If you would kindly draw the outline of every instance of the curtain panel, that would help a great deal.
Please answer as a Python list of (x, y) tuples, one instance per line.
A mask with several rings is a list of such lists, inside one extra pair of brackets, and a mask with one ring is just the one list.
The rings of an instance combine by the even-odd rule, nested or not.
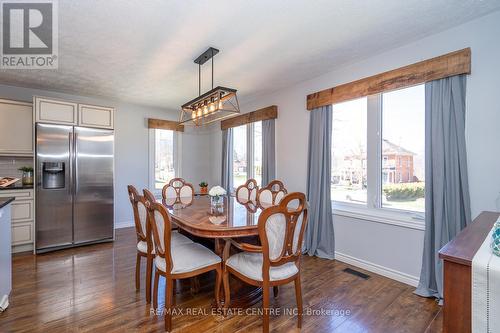
[(233, 172), (232, 168), (233, 162), (233, 155), (232, 157), (233, 149), (233, 128), (229, 128), (222, 131), (222, 157), (221, 180), (221, 186), (226, 190), (228, 194), (232, 192), (233, 184), (232, 182), (233, 178)]
[(454, 238), (465, 226), (471, 222), (471, 215), (466, 156), (465, 131), (465, 125), (466, 75), (458, 75), (429, 82), (425, 86), (426, 134), (425, 191), (426, 211), (425, 215), (426, 225), (422, 266), (419, 284), (415, 293), (421, 296), (442, 299), (443, 295), (443, 265), (437, 254), (440, 248)]
[(334, 234), (332, 214), (330, 184), (331, 180), (331, 158), (332, 136), (332, 105), (327, 105), (310, 111), (309, 139), (308, 144), (309, 150), (308, 154), (307, 183), (307, 193), (309, 208), (309, 219), (306, 231), (304, 244), (305, 252), (312, 256), (316, 256), (330, 259), (334, 259)]
[(266, 186), (271, 181), (276, 178), (275, 146), (275, 119), (270, 119), (268, 120), (263, 120), (262, 123), (262, 177), (261, 186)]

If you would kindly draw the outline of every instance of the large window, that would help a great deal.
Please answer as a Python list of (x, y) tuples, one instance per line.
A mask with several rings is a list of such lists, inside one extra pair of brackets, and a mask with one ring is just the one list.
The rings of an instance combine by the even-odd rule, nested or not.
[(425, 211), (424, 189), (425, 185), (425, 93), (424, 84), (412, 87), (371, 96), (333, 105), (332, 136), (332, 171), (331, 188), (332, 200), (339, 203), (371, 208), (421, 213)]
[(233, 185), (234, 189), (243, 184), (249, 179), (252, 178), (256, 179), (259, 186), (262, 178), (262, 124), (260, 121), (233, 128)]
[(233, 128), (233, 186), (236, 188), (246, 182), (248, 173), (247, 148), (247, 125), (243, 125), (238, 127)]
[(150, 145), (151, 143), (150, 151), (151, 175), (151, 183), (153, 190), (161, 190), (166, 183), (176, 175), (175, 168), (175, 132), (171, 130), (155, 129), (151, 129), (150, 136), (151, 134)]
[(332, 200), (345, 202), (360, 203), (366, 203), (367, 199), (367, 142), (366, 138), (367, 128), (367, 98), (362, 98), (356, 100), (340, 103), (333, 106), (332, 160), (332, 173), (331, 178)]

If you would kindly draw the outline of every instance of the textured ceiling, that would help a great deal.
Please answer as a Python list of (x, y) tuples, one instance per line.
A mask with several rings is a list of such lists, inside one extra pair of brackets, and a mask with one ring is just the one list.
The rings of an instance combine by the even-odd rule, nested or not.
[[(266, 91), (279, 89), (333, 70), (336, 66), (380, 52), (446, 29), (500, 8), (500, 0), (387, 0), (371, 1), (333, 0), (299, 1), (283, 0), (263, 1), (223, 0), (215, 1), (105, 0), (59, 0), (59, 70), (0, 70), (0, 83), (52, 90), (82, 95), (105, 97), (142, 104), (177, 109), (181, 104), (197, 95), (197, 67), (192, 61), (210, 45), (222, 50), (215, 58), (215, 84), (237, 88), (240, 100), (250, 99)], [(210, 67), (208, 62), (203, 69), (203, 90), (208, 90), (210, 83)]]

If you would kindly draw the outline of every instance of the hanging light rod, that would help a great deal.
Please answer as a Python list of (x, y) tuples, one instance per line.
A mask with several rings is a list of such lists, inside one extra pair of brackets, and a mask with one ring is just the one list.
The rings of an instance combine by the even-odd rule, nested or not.
[[(180, 124), (192, 124), (196, 126), (201, 126), (236, 115), (240, 112), (238, 100), (236, 94), (237, 90), (235, 89), (219, 86), (214, 89), (214, 57), (220, 50), (210, 47), (193, 61), (198, 65), (198, 96), (181, 106), (180, 119)], [(212, 73), (211, 82), (211, 90), (201, 95), (201, 66), (211, 59), (211, 69)]]

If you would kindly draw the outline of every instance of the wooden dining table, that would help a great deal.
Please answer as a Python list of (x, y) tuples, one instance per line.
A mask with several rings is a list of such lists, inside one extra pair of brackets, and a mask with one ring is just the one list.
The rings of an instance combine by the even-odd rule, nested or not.
[[(188, 233), (194, 236), (214, 240), (214, 247), (215, 253), (222, 257), (225, 241), (231, 239), (245, 238), (245, 241), (249, 240), (258, 241), (258, 220), (263, 208), (270, 206), (264, 204), (262, 208), (258, 207), (256, 203), (251, 201), (245, 202), (239, 201), (235, 196), (224, 196), (223, 205), (214, 208), (211, 204), (210, 197), (206, 195), (193, 197), (172, 199), (163, 199), (162, 203), (167, 209), (172, 222), (180, 228), (184, 233)], [(231, 306), (236, 307), (247, 307), (252, 305), (261, 299), (262, 295), (262, 289), (247, 285), (238, 281), (231, 282), (232, 297)]]

